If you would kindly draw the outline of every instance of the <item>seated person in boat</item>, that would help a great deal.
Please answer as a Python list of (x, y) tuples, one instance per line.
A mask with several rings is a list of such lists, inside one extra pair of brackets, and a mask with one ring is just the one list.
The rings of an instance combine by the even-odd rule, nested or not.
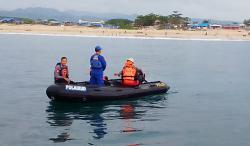
[(144, 80), (145, 82), (145, 77), (141, 69), (139, 69), (136, 67), (135, 67), (134, 63), (134, 59), (132, 58), (128, 58), (126, 61), (124, 66), (122, 70), (119, 74), (117, 74), (115, 75), (121, 76), (122, 80), (122, 85), (125, 86), (130, 87), (134, 87), (140, 85)]
[(60, 83), (69, 84), (73, 82), (69, 79), (69, 72), (67, 64), (67, 57), (62, 57), (61, 60), (61, 62), (57, 63), (55, 67), (54, 74), (54, 80), (55, 84)]

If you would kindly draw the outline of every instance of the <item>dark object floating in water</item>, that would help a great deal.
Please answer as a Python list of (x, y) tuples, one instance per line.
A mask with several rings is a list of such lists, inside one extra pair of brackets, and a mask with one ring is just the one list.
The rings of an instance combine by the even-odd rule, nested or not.
[(143, 130), (139, 130), (131, 128), (127, 128), (121, 131), (121, 132), (125, 133), (129, 133), (142, 131)]
[(52, 85), (47, 88), (46, 92), (48, 97), (52, 100), (60, 101), (81, 102), (87, 102), (104, 101), (113, 100), (126, 99), (142, 97), (144, 96), (151, 95), (166, 93), (169, 89), (170, 87), (166, 84), (160, 81), (150, 82), (144, 83), (140, 85), (137, 87), (125, 87), (121, 86), (121, 80), (118, 79), (108, 80), (108, 85), (101, 87), (90, 85), (86, 82), (79, 82), (71, 85), (57, 84)]

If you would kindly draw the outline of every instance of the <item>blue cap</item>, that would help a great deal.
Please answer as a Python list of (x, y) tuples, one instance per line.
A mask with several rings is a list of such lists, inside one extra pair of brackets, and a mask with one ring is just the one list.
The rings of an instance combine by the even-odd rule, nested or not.
[(96, 46), (95, 49), (96, 53), (97, 52), (101, 50), (103, 49), (99, 46)]

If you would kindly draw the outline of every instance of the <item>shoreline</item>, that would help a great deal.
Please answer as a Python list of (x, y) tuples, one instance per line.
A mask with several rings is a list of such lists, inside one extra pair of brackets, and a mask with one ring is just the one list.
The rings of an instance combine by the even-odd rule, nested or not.
[(165, 40), (182, 40), (205, 41), (250, 41), (250, 31), (242, 30), (205, 30), (193, 31), (171, 30), (154, 30), (150, 29), (136, 30), (110, 29), (102, 28), (93, 28), (78, 26), (56, 26), (34, 25), (22, 25), (4, 24), (0, 24), (0, 35), (24, 35), (45, 36), (68, 37), (75, 37), (98, 38), (102, 38), (125, 39), (130, 39)]
[(231, 42), (250, 42), (250, 39), (241, 39), (243, 40), (237, 39), (214, 39), (196, 38), (183, 38), (163, 37), (142, 37), (124, 36), (101, 36), (95, 35), (97, 36), (91, 35), (80, 35), (62, 34), (52, 34), (34, 33), (4, 33), (0, 32), (0, 35), (18, 35), (35, 36), (43, 36), (60, 37), (74, 37), (91, 38), (103, 38), (120, 39), (132, 39), (149, 40), (174, 40), (179, 41), (177, 40), (188, 41), (219, 41), (224, 42), (222, 41)]

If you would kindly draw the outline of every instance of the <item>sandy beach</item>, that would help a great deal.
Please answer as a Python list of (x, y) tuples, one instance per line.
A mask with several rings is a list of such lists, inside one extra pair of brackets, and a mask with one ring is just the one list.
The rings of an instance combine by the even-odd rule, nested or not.
[(233, 40), (250, 40), (250, 31), (242, 30), (225, 30), (221, 29), (215, 30), (197, 30), (193, 31), (173, 30), (158, 30), (152, 29), (132, 30), (114, 29), (98, 28), (94, 28), (79, 26), (58, 26), (36, 25), (26, 25), (4, 24), (0, 24), (0, 33), (14, 33), (41, 34), (60, 35), (95, 36), (99, 36), (122, 37), (133, 37), (156, 38), (166, 38), (189, 39), (210, 39)]

